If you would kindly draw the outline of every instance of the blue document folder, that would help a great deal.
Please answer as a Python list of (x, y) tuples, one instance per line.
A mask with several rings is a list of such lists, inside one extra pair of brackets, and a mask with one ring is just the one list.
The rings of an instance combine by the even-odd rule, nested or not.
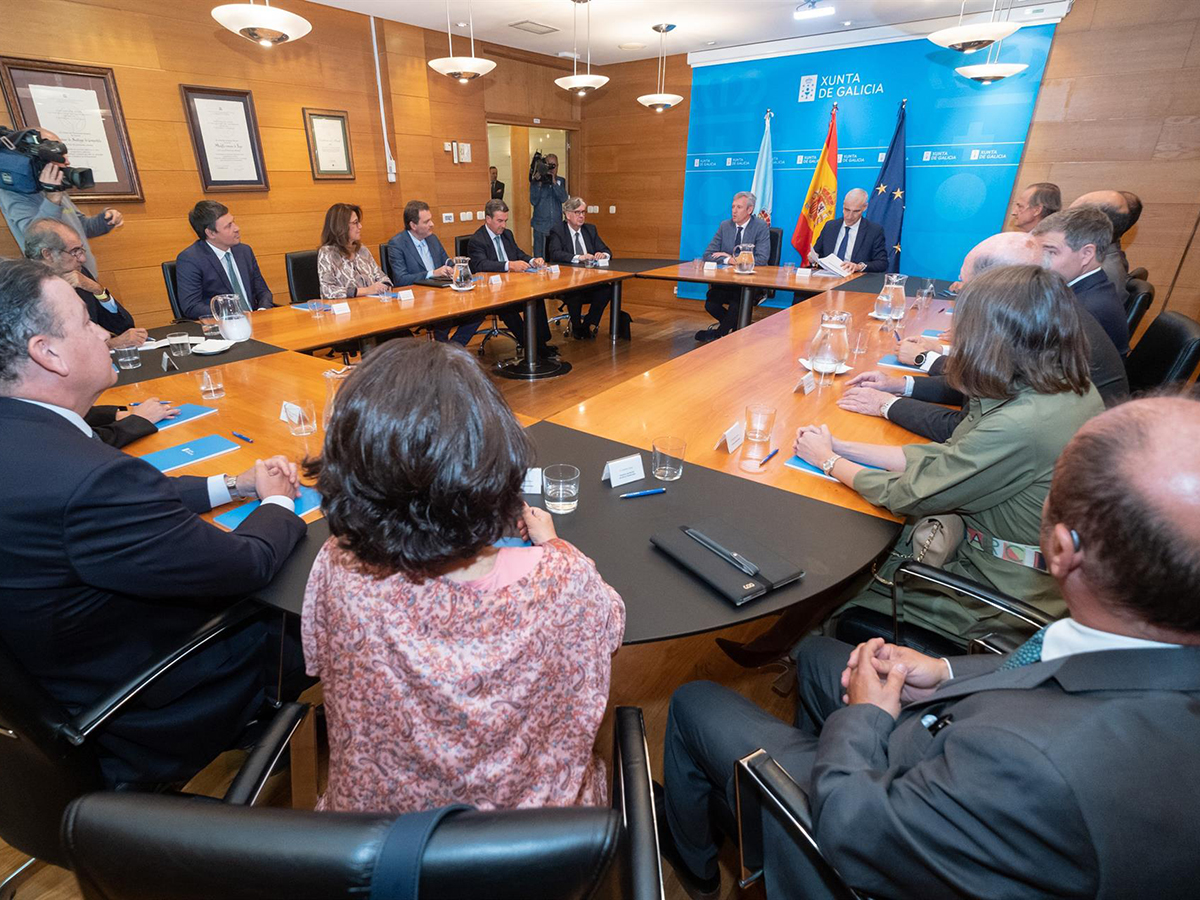
[(147, 454), (140, 458), (164, 473), (227, 453), (240, 449), (239, 445), (228, 439), (216, 434), (200, 438), (169, 448)]
[(185, 403), (178, 406), (179, 413), (175, 418), (162, 420), (156, 423), (156, 428), (161, 431), (188, 421), (209, 415), (217, 412), (217, 408)]
[[(215, 517), (214, 521), (218, 524), (231, 530), (235, 529), (254, 511), (261, 505), (261, 501), (252, 501)], [(303, 515), (318, 507), (321, 501), (321, 495), (313, 488), (302, 485), (300, 496), (294, 500), (294, 508), (297, 515)]]

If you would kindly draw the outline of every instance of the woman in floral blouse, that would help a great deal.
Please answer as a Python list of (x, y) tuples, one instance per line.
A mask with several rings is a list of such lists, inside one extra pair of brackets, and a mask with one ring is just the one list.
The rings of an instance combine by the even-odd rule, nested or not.
[[(310, 575), (301, 618), (306, 670), (323, 681), (330, 745), (329, 782), (318, 808), (343, 811), (406, 812), (464, 803), (483, 808), (606, 804), (606, 777), (592, 747), (608, 701), (611, 659), (624, 638), (624, 603), (582, 552), (556, 536), (550, 515), (522, 503), (520, 486), (534, 456), (525, 433), (471, 355), (453, 344), (393, 340), (370, 355), (340, 388), (321, 458), (305, 464), (317, 482), (333, 537), (322, 547)], [(497, 548), (497, 540), (515, 529), (533, 545)]]
[(391, 288), (391, 282), (376, 262), (369, 249), (361, 244), (362, 214), (358, 206), (338, 202), (329, 208), (325, 218), (318, 257), (318, 274), (322, 299), (337, 299), (376, 294)]

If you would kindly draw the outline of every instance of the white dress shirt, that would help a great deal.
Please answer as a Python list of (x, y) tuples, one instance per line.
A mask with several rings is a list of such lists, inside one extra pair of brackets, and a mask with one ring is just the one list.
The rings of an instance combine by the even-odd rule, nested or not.
[(1182, 645), (1159, 642), (1102, 631), (1083, 625), (1070, 618), (1056, 621), (1048, 627), (1043, 637), (1041, 660), (1044, 662), (1079, 653), (1127, 649), (1177, 649)]
[[(580, 241), (580, 246), (584, 246), (584, 251), (588, 252), (586, 248), (586, 240), (583, 239), (581, 229), (577, 230), (568, 221), (568, 230), (570, 235), (571, 247), (575, 250), (575, 239), (578, 234)], [(578, 263), (580, 258), (578, 253), (574, 253), (571, 263)]]
[(1067, 284), (1069, 287), (1073, 287), (1077, 283), (1089, 277), (1096, 272), (1102, 271), (1102, 267), (1098, 266), (1089, 271), (1081, 274)]
[[(82, 417), (72, 410), (40, 401), (23, 398), (12, 398), (42, 407), (58, 414), (80, 429), (88, 438), (95, 438), (95, 433)], [(210, 503), (213, 508), (229, 503), (233, 499), (225, 483), (225, 475), (214, 475), (207, 478), (207, 487)], [(282, 495), (273, 495), (262, 499), (263, 503), (273, 503), (294, 512), (294, 503), (292, 499)]]
[(408, 234), (414, 244), (420, 258), (427, 268), (426, 274), (426, 278), (431, 278), (435, 270), (432, 259), (432, 255), (427, 244), (427, 239), (417, 239), (411, 230)]
[(839, 230), (836, 241), (834, 245), (833, 253), (837, 254), (843, 239), (848, 230), (849, 236), (844, 257), (839, 257), (846, 261), (851, 260), (856, 243), (858, 231), (862, 220), (861, 218), (854, 224), (847, 229), (844, 223)]
[(253, 299), (249, 291), (247, 291), (236, 262), (232, 257), (231, 250), (223, 250), (206, 241), (207, 244), (217, 257), (219, 265), (224, 273), (228, 275), (224, 260), (227, 253), (231, 256), (232, 268), (237, 281), (237, 285), (233, 285), (236, 294), (239, 285), (242, 296), (246, 298), (247, 303), (253, 306)]

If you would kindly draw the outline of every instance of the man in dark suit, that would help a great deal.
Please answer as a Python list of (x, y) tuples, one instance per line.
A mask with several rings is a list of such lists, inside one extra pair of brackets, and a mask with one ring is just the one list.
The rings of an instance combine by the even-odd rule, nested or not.
[(1109, 218), (1113, 230), (1111, 242), (1107, 251), (1100, 258), (1100, 265), (1114, 286), (1119, 297), (1125, 297), (1129, 272), (1129, 264), (1121, 245), (1124, 235), (1137, 223), (1142, 211), (1142, 203), (1137, 195), (1129, 191), (1101, 190), (1086, 193), (1073, 201), (1070, 208), (1090, 206), (1100, 210)]
[(144, 400), (128, 411), (125, 407), (105, 405), (91, 407), (83, 417), (85, 422), (104, 443), (117, 448), (121, 448), (158, 431), (156, 423), (165, 419), (175, 418), (179, 413), (179, 409), (168, 402), (160, 401), (156, 396)]
[(240, 230), (228, 208), (219, 202), (205, 200), (197, 203), (187, 217), (198, 239), (178, 255), (176, 262), (177, 297), (182, 315), (190, 319), (209, 318), (211, 297), (221, 294), (235, 294), (245, 312), (273, 307), (273, 295), (264, 280), (252, 249), (241, 241)]
[[(387, 251), (393, 282), (396, 287), (411, 285), (418, 281), (431, 278), (449, 278), (453, 276), (453, 266), (449, 264), (449, 257), (434, 231), (433, 217), (429, 205), (423, 201), (413, 200), (406, 204), (403, 214), (405, 230), (389, 239)], [(481, 316), (462, 321), (451, 340), (448, 325), (433, 328), (435, 339), (441, 342), (452, 340), (465, 348), (483, 322)]]
[[(967, 414), (966, 397), (947, 384), (944, 375), (948, 348), (938, 340), (922, 336), (903, 341), (897, 353), (901, 362), (919, 366), (930, 373), (930, 377), (896, 376), (877, 371), (862, 373), (852, 378), (837, 405), (843, 409), (868, 415), (880, 416), (932, 441), (945, 442)], [(1006, 265), (1043, 265), (1041, 243), (1031, 235), (1018, 230), (990, 236), (975, 246), (966, 256), (960, 272), (961, 284), (966, 285), (977, 275), (992, 267)], [(1090, 377), (1107, 406), (1111, 406), (1128, 398), (1129, 386), (1123, 360), (1097, 320), (1080, 306), (1080, 321), (1088, 338)], [(952, 404), (961, 408), (951, 409), (941, 404)]]
[[(1058, 460), (1042, 519), (1041, 550), (1070, 612), (1013, 653), (937, 659), (875, 639), (855, 647), (822, 637), (808, 638), (794, 651), (801, 702), (793, 728), (728, 690), (704, 681), (683, 686), (671, 700), (664, 750), (665, 814), (673, 844), (663, 849), (696, 897), (719, 890), (716, 823), (732, 809), (734, 762), (761, 747), (769, 752), (809, 796), (817, 842), (826, 858), (856, 892), (885, 897), (1082, 897), (1118, 900), (1194, 896), (1196, 863), (1192, 847), (1200, 795), (1200, 767), (1192, 765), (1200, 739), (1200, 529), (1200, 453), (1200, 403), (1193, 399), (1159, 397), (1122, 404), (1085, 423)], [(762, 818), (767, 897), (829, 897), (806, 864), (804, 854), (769, 815)]]
[[(716, 262), (722, 265), (732, 265), (739, 246), (753, 244), (754, 265), (765, 265), (769, 259), (770, 247), (770, 226), (760, 217), (753, 215), (756, 204), (754, 193), (739, 190), (731, 200), (731, 218), (721, 222), (702, 257), (705, 262)], [(718, 322), (695, 334), (695, 340), (704, 343), (717, 339), (736, 329), (741, 301), (741, 288), (726, 284), (710, 284), (706, 294), (705, 310)], [(765, 291), (755, 291), (755, 304), (759, 301)]]
[(1103, 212), (1089, 205), (1060, 211), (1040, 222), (1031, 233), (1041, 240), (1046, 266), (1064, 277), (1072, 288), (1080, 302), (1100, 323), (1123, 358), (1129, 353), (1128, 322), (1124, 307), (1124, 300), (1103, 270), (1101, 262), (1108, 250), (1112, 239), (1112, 224)]
[(109, 332), (107, 343), (110, 348), (139, 346), (146, 341), (147, 329), (135, 327), (134, 317), (117, 300), (84, 266), (85, 250), (82, 240), (74, 229), (59, 220), (44, 218), (31, 222), (25, 234), (25, 257), (44, 263), (51, 271), (71, 284), (87, 307), (90, 319)]
[[(282, 457), (259, 461), (242, 475), (168, 478), (149, 464), (102, 443), (83, 419), (100, 393), (116, 380), (102, 330), (92, 322), (71, 287), (42, 266), (26, 261), (0, 262), (0, 468), (5, 474), (4, 504), (0, 504), (0, 596), (4, 597), (0, 639), (50, 695), (74, 713), (96, 702), (231, 602), (269, 583), (306, 530), (292, 509), (298, 483), (295, 466)], [(281, 648), (259, 620), (187, 658), (105, 726), (98, 742), (102, 770), (109, 784), (170, 782), (187, 779), (233, 742), (258, 710)], [(262, 504), (232, 534), (206, 522), (197, 514), (242, 496), (262, 498)]]
[[(571, 197), (563, 205), (563, 215), (565, 220), (553, 226), (547, 235), (547, 257), (550, 263), (578, 265), (611, 258), (611, 251), (599, 236), (595, 226), (585, 221), (587, 209), (586, 201), (578, 197)], [(611, 288), (603, 286), (574, 291), (563, 296), (570, 314), (573, 336), (578, 339), (593, 339), (611, 297)], [(586, 320), (582, 316), (583, 303), (590, 304)]]
[(866, 191), (856, 188), (847, 192), (843, 201), (843, 217), (832, 220), (823, 227), (809, 254), (809, 261), (815, 264), (819, 258), (834, 254), (845, 263), (848, 270), (856, 272), (884, 272), (887, 268), (887, 251), (883, 229), (877, 224), (862, 217), (869, 203)]
[(489, 167), (490, 185), (490, 199), (504, 200), (505, 183), (498, 181), (497, 178), (498, 172), (496, 166)]
[[(511, 231), (507, 229), (509, 210), (503, 200), (489, 200), (485, 206), (485, 222), (471, 237), (468, 243), (468, 253), (472, 272), (525, 272), (530, 268), (545, 265), (545, 259), (532, 257), (519, 248)], [(536, 330), (539, 343), (538, 354), (544, 356), (558, 356), (557, 348), (550, 343), (550, 329), (544, 303), (537, 303)], [(511, 308), (499, 312), (501, 319), (516, 338), (520, 347), (524, 348), (525, 340), (524, 319), (518, 310)]]

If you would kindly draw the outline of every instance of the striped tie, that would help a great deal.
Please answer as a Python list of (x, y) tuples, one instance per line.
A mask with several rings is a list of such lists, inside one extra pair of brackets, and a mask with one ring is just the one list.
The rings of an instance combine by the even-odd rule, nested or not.
[(1003, 664), (996, 671), (1005, 671), (1014, 669), (1040, 662), (1044, 637), (1047, 628), (1043, 627), (1039, 630), (1027, 641), (1015, 650)]

